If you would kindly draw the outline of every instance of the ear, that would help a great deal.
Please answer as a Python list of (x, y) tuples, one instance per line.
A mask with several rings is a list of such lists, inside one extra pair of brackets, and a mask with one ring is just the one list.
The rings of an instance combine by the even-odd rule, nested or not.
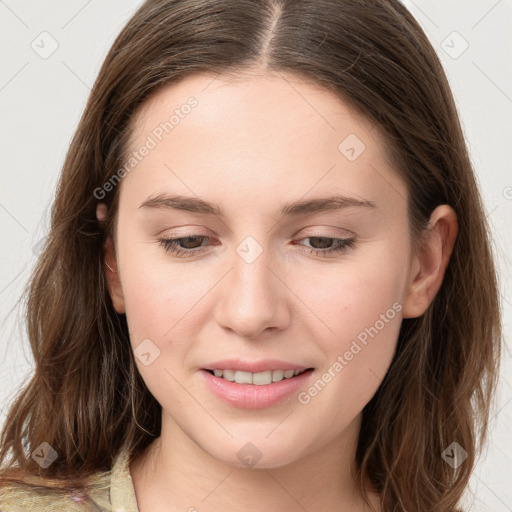
[(432, 213), (424, 238), (419, 242), (419, 246), (413, 256), (411, 263), (408, 288), (403, 309), (403, 318), (413, 318), (421, 316), (428, 308), (441, 286), (443, 279), (456, 239), (458, 231), (458, 225), (456, 213), (449, 205), (440, 205)]
[[(125, 313), (125, 309), (124, 296), (122, 290), (115, 254), (112, 238), (109, 236), (106, 240), (103, 247), (104, 261), (103, 269), (114, 308), (118, 314)], [(101, 226), (104, 225), (107, 212), (107, 206), (103, 203), (98, 203), (96, 211), (97, 218)]]

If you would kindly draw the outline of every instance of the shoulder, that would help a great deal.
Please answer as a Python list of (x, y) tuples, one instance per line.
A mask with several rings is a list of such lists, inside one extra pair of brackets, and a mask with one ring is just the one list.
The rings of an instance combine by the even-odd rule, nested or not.
[(137, 512), (135, 497), (129, 471), (125, 457), (121, 455), (116, 460), (112, 471), (95, 473), (89, 480), (90, 485), (84, 488), (70, 490), (54, 489), (34, 484), (18, 482), (11, 482), (0, 485), (0, 512), (50, 512), (61, 511), (72, 512), (79, 511), (83, 512), (111, 511), (124, 510)]
[(0, 512), (53, 512), (59, 510), (63, 510), (71, 512), (78, 511), (97, 511), (99, 503), (97, 503), (98, 499), (102, 502), (102, 508), (109, 509), (109, 504), (108, 493), (95, 493), (94, 497), (88, 495), (89, 493), (81, 489), (66, 491), (45, 488), (28, 484), (18, 483), (10, 483), (0, 488)]

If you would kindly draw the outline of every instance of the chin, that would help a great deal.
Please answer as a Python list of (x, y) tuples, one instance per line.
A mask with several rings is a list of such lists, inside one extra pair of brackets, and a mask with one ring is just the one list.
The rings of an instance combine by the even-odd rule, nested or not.
[(255, 441), (253, 442), (249, 441), (229, 450), (223, 450), (219, 453), (210, 452), (211, 456), (224, 463), (237, 468), (254, 469), (272, 469), (282, 467), (290, 464), (296, 461), (298, 457), (296, 446), (292, 445), (289, 446), (281, 444), (277, 450), (274, 446), (268, 446), (268, 440), (262, 439), (261, 442)]

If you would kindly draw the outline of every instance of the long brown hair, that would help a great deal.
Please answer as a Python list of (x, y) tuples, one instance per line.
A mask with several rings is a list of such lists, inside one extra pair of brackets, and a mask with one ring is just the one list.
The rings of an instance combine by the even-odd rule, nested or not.
[[(367, 477), (381, 494), (384, 511), (448, 511), (456, 508), (466, 487), (477, 456), (486, 438), (489, 412), (496, 385), (502, 336), (496, 274), (489, 229), (450, 88), (438, 57), (418, 23), (398, 0), (148, 0), (141, 6), (116, 39), (101, 68), (66, 157), (52, 209), (50, 233), (27, 287), (27, 330), (35, 361), (35, 373), (10, 407), (0, 441), (0, 464), (12, 456), (0, 475), (0, 483), (21, 480), (23, 474), (44, 477), (40, 485), (68, 488), (87, 485), (89, 475), (109, 469), (120, 450), (127, 450), (131, 460), (161, 433), (161, 408), (138, 374), (131, 348), (125, 316), (114, 311), (103, 272), (103, 242), (115, 229), (119, 187), (112, 187), (101, 199), (109, 208), (104, 230), (96, 221), (99, 190), (124, 166), (137, 108), (159, 88), (200, 72), (241, 74), (252, 69), (290, 72), (328, 88), (374, 123), (385, 138), (397, 170), (408, 186), (410, 224), (416, 241), (435, 207), (443, 203), (453, 207), (458, 217), (458, 236), (442, 285), (426, 313), (418, 318), (403, 320), (394, 359), (378, 391), (365, 408), (357, 451), (358, 481), (363, 489)], [(44, 471), (29, 454), (45, 441), (58, 453), (58, 458)], [(441, 453), (455, 441), (467, 452), (467, 458), (456, 470), (442, 458)]]

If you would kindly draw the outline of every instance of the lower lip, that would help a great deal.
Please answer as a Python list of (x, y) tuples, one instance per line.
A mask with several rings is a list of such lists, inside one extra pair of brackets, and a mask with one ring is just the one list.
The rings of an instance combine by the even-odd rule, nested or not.
[(273, 406), (291, 395), (300, 389), (313, 374), (313, 370), (308, 370), (297, 376), (277, 382), (265, 385), (240, 384), (226, 380), (220, 377), (216, 377), (205, 370), (200, 370), (209, 389), (218, 397), (223, 401), (235, 407), (243, 409), (261, 409)]

